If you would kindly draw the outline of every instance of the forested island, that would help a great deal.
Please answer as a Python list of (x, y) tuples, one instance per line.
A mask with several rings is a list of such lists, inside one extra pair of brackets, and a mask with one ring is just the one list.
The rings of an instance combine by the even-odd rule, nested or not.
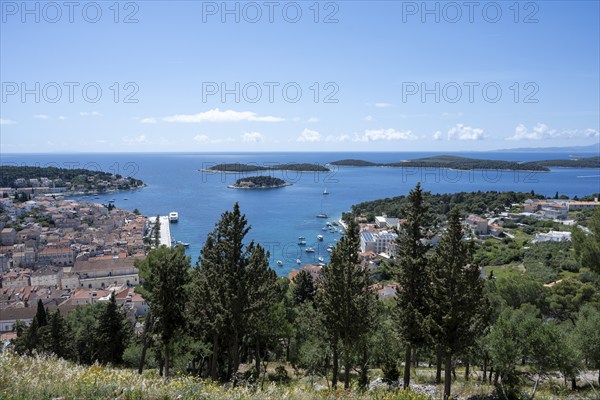
[(429, 157), (390, 163), (380, 163), (354, 159), (348, 159), (340, 160), (329, 163), (330, 165), (341, 166), (366, 167), (386, 167), (409, 168), (446, 168), (460, 170), (471, 170), (475, 169), (486, 170), (492, 169), (499, 170), (507, 170), (530, 171), (548, 172), (550, 167), (593, 168), (600, 168), (600, 157), (592, 157), (575, 160), (549, 160), (530, 162), (519, 162), (496, 160), (489, 160), (447, 155)]
[(277, 188), (292, 185), (279, 178), (268, 176), (252, 176), (238, 179), (234, 185), (229, 185), (228, 188), (237, 189), (268, 189)]
[(224, 163), (202, 169), (200, 171), (211, 172), (239, 173), (263, 171), (287, 171), (310, 172), (327, 172), (331, 170), (319, 164), (303, 163), (298, 163), (280, 164), (269, 166), (265, 166), (237, 163)]
[(106, 172), (83, 169), (74, 169), (51, 167), (17, 166), (0, 166), (0, 187), (17, 189), (28, 188), (40, 190), (46, 188), (48, 192), (56, 191), (59, 192), (87, 192), (99, 193), (118, 190), (128, 190), (143, 187), (144, 183), (142, 180)]
[(600, 168), (600, 156), (593, 156), (595, 157), (582, 158), (578, 159), (560, 160), (550, 160), (536, 161), (536, 164), (548, 167), (574, 168)]

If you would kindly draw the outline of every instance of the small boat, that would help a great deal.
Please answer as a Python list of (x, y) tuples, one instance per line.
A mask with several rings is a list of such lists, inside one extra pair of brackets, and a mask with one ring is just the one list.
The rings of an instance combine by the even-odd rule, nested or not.
[(178, 213), (176, 212), (172, 212), (170, 213), (169, 214), (169, 222), (174, 223), (178, 222)]
[(283, 266), (283, 262), (280, 260), (278, 260), (277, 263), (278, 266)]
[(308, 253), (313, 253), (316, 251), (311, 247), (307, 247), (305, 251)]
[(296, 259), (296, 262), (298, 265), (301, 264), (302, 261), (300, 259)]
[(111, 199), (110, 198), (109, 203), (113, 203), (117, 200), (114, 199)]
[(126, 201), (129, 199), (126, 197), (124, 198), (122, 199)]
[(330, 254), (333, 250), (333, 248), (328, 248), (326, 249)]
[(299, 236), (298, 238), (299, 240), (303, 240), (306, 238), (303, 236)]
[(329, 195), (329, 193), (326, 188), (323, 193), (323, 195)]
[(306, 245), (306, 241), (305, 240), (301, 240), (296, 243), (300, 246), (304, 246)]
[(318, 257), (318, 261), (321, 263), (324, 263), (324, 258), (322, 257)]
[(324, 213), (320, 213), (319, 215), (318, 213), (316, 217), (319, 218), (328, 218), (328, 215)]
[(176, 241), (175, 244), (178, 245), (185, 247), (189, 247), (190, 245), (190, 243), (180, 241)]
[(317, 239), (320, 241), (323, 241), (323, 236), (321, 235), (317, 235)]
[(330, 222), (326, 222), (326, 226), (329, 227), (331, 226), (331, 223)]
[(322, 231), (326, 231), (327, 229), (328, 228), (324, 227), (323, 226)]

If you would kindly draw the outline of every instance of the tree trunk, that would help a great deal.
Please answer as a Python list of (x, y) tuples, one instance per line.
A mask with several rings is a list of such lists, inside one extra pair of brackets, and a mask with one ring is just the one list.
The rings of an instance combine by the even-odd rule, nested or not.
[(572, 377), (571, 380), (571, 389), (572, 391), (576, 391), (577, 389), (577, 384), (576, 377)]
[(165, 362), (164, 371), (164, 375), (165, 379), (168, 379), (170, 374), (170, 363), (169, 344), (165, 342), (164, 347), (164, 358)]
[(498, 383), (499, 376), (499, 372), (495, 372), (494, 375), (494, 385), (497, 385)]
[(465, 361), (465, 381), (469, 381), (470, 367), (470, 366), (468, 358)]
[(150, 332), (152, 323), (152, 315), (149, 311), (144, 325), (144, 329), (142, 337), (142, 341), (143, 345), (138, 370), (138, 374), (142, 374), (145, 362), (147, 349), (149, 341), (148, 336)]
[(448, 352), (446, 352), (445, 357), (445, 365), (444, 388), (444, 399), (450, 398), (451, 391), (452, 371), (452, 355)]
[(438, 386), (441, 382), (442, 359), (442, 355), (440, 350), (438, 349), (437, 353), (436, 354), (436, 369), (435, 382)]
[(347, 337), (345, 337), (344, 340), (344, 354), (345, 362), (344, 369), (345, 367), (344, 376), (344, 389), (348, 389), (349, 387), (350, 378), (351, 362), (349, 352), (350, 351), (350, 347), (349, 342)]
[(338, 372), (339, 364), (339, 357), (338, 352), (337, 343), (333, 343), (333, 366), (332, 375), (333, 373), (332, 380), (332, 387), (335, 388), (337, 387)]
[(218, 354), (218, 348), (219, 346), (218, 335), (215, 334), (213, 337), (213, 353), (211, 359), (210, 375), (212, 380), (215, 381), (217, 380), (217, 376)]
[(484, 356), (483, 361), (483, 369), (482, 373), (483, 375), (482, 382), (485, 382), (487, 373), (487, 356)]
[(539, 372), (535, 383), (529, 400), (533, 400), (538, 388), (539, 383), (541, 378), (541, 374), (540, 376)]
[(237, 382), (237, 374), (239, 367), (240, 363), (239, 346), (239, 336), (237, 332), (236, 332), (234, 336), (233, 349), (233, 359), (232, 370), (233, 382), (233, 386), (235, 386)]
[(256, 340), (255, 345), (255, 364), (257, 375), (258, 378), (260, 375), (261, 366), (260, 353), (260, 345), (258, 340)]
[(161, 350), (158, 353), (159, 358), (158, 363), (159, 361), (159, 375), (162, 377), (164, 374), (164, 358)]
[(410, 380), (411, 355), (411, 353), (412, 353), (410, 344), (407, 344), (405, 355), (404, 371), (403, 384), (403, 388), (405, 389), (409, 388)]

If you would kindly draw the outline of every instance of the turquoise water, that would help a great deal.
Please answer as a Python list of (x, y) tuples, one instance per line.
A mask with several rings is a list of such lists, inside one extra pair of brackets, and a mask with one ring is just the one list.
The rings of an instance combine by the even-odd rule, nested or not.
[[(318, 256), (328, 261), (327, 245), (339, 238), (339, 234), (322, 230), (326, 221), (338, 220), (342, 213), (358, 202), (406, 194), (420, 180), (424, 189), (436, 193), (449, 193), (463, 191), (532, 191), (553, 197), (556, 191), (561, 194), (582, 196), (600, 191), (600, 171), (596, 169), (554, 169), (550, 172), (538, 173), (503, 171), (456, 171), (429, 169), (367, 168), (339, 167), (327, 173), (299, 173), (288, 171), (273, 171), (272, 175), (293, 183), (292, 186), (269, 190), (236, 190), (226, 188), (241, 176), (233, 174), (203, 173), (198, 169), (223, 162), (254, 163), (260, 165), (303, 162), (323, 164), (340, 159), (354, 158), (383, 162), (390, 162), (434, 155), (430, 153), (299, 153), (188, 154), (3, 154), (1, 164), (6, 165), (35, 165), (93, 169), (133, 176), (142, 180), (149, 186), (135, 191), (81, 198), (85, 200), (105, 203), (114, 198), (116, 206), (130, 210), (137, 208), (146, 215), (166, 215), (173, 210), (179, 212), (179, 223), (170, 225), (173, 239), (191, 243), (187, 251), (195, 263), (208, 232), (212, 230), (221, 213), (231, 208), (237, 200), (252, 226), (248, 238), (259, 242), (271, 252), (271, 266), (281, 275), (285, 275), (296, 266), (295, 259), (301, 259), (302, 263), (316, 262)], [(569, 154), (551, 153), (498, 153), (484, 152), (455, 154), (478, 158), (524, 161), (568, 158)], [(316, 252), (308, 255), (297, 243), (299, 235), (306, 237), (307, 246), (315, 248)], [(320, 211), (329, 214), (329, 220), (315, 218)], [(283, 260), (283, 267), (276, 266), (277, 260)], [(319, 234), (324, 236), (323, 242), (316, 241)], [(327, 197), (322, 194), (325, 189), (330, 193)]]

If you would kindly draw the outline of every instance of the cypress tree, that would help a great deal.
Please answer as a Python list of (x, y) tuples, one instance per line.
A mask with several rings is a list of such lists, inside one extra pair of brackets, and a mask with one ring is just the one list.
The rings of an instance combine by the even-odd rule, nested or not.
[(354, 350), (369, 332), (372, 327), (374, 316), (375, 298), (369, 287), (369, 278), (368, 271), (360, 265), (359, 252), (360, 239), (357, 225), (353, 220), (348, 227), (347, 234), (341, 238), (331, 254), (331, 263), (323, 268), (321, 286), (318, 297), (318, 310), (322, 313), (333, 354), (333, 372), (332, 385), (336, 387), (339, 368), (339, 347), (341, 347), (344, 361), (344, 387), (348, 388)]
[(233, 210), (224, 212), (213, 230), (209, 235), (202, 251), (194, 277), (191, 292), (190, 314), (193, 326), (205, 329), (212, 344), (212, 355), (210, 373), (212, 379), (217, 379), (219, 370), (219, 362), (226, 350), (228, 362), (225, 378), (230, 379), (238, 370), (240, 363), (240, 351), (246, 323), (247, 295), (246, 270), (254, 244), (245, 245), (243, 241), (250, 228), (245, 217), (240, 211), (239, 204), (235, 203)]
[(48, 323), (46, 310), (45, 309), (43, 303), (41, 299), (39, 299), (37, 305), (37, 309), (35, 318), (37, 319), (37, 324), (40, 328), (47, 325)]
[(100, 362), (107, 363), (118, 364), (122, 362), (122, 356), (129, 339), (129, 327), (125, 315), (119, 309), (116, 303), (114, 292), (112, 292), (109, 301), (105, 306), (100, 318), (97, 330), (98, 345), (99, 351), (98, 358)]
[(427, 259), (428, 245), (424, 243), (424, 233), (429, 229), (428, 218), (428, 207), (425, 202), (420, 184), (419, 182), (407, 197), (408, 202), (403, 211), (405, 221), (402, 226), (396, 241), (397, 247), (397, 258), (395, 264), (395, 269), (398, 285), (396, 296), (397, 306), (396, 316), (397, 320), (397, 331), (405, 343), (405, 358), (403, 384), (404, 388), (408, 388), (410, 381), (410, 370), (412, 350), (425, 344), (427, 339), (425, 326), (424, 322), (428, 314), (427, 300), (428, 296)]
[(145, 259), (136, 263), (140, 270), (140, 276), (144, 281), (142, 290), (145, 298), (149, 301), (151, 310), (155, 320), (155, 331), (159, 336), (164, 358), (164, 373), (167, 378), (170, 372), (171, 362), (171, 345), (175, 336), (185, 324), (184, 313), (187, 297), (187, 293), (184, 287), (188, 280), (189, 268), (189, 257), (185, 256), (184, 248), (180, 246), (173, 248), (162, 246), (151, 251)]
[(451, 381), (452, 357), (474, 345), (477, 338), (484, 333), (487, 321), (487, 304), (483, 294), (484, 283), (478, 266), (472, 263), (473, 255), (473, 242), (468, 243), (463, 239), (464, 233), (459, 218), (459, 211), (455, 207), (450, 214), (448, 228), (434, 254), (431, 260), (429, 271), (430, 285), (430, 316), (428, 320), (429, 333), (437, 347), (443, 352), (445, 369), (444, 384), (444, 398), (449, 398), (451, 394)]
[(246, 332), (249, 336), (249, 340), (254, 346), (254, 352), (256, 371), (260, 373), (261, 351), (261, 346), (269, 335), (274, 330), (270, 324), (277, 299), (276, 272), (269, 267), (269, 252), (265, 253), (264, 249), (259, 244), (251, 249), (251, 253), (246, 271), (246, 309), (244, 313), (246, 320)]
[(299, 305), (307, 301), (313, 301), (316, 291), (316, 290), (311, 274), (306, 271), (302, 270), (294, 277), (293, 281), (295, 285), (293, 289), (293, 302), (295, 306)]
[(50, 328), (49, 333), (49, 350), (58, 357), (63, 358), (67, 357), (68, 350), (67, 352), (68, 345), (67, 341), (68, 337), (67, 327), (66, 323), (59, 310), (58, 309), (50, 315), (50, 320), (49, 324)]

